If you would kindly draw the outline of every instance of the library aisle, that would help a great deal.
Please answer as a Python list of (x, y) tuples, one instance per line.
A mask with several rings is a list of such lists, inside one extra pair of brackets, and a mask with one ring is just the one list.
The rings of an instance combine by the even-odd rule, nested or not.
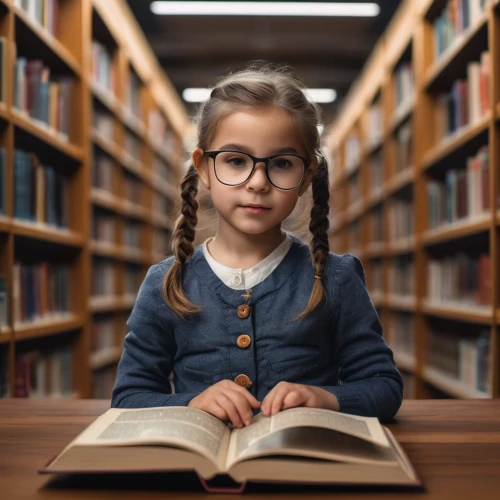
[(340, 253), (348, 251), (357, 254), (364, 264), (369, 292), (382, 320), (386, 339), (394, 351), (396, 363), (405, 377), (405, 398), (486, 398), (499, 396), (500, 364), (500, 238), (500, 196), (499, 173), (500, 145), (500, 2), (479, 0), (447, 1), (416, 0), (403, 3), (374, 50), (328, 138), (328, 146), (333, 158), (332, 207), (330, 243)]
[[(0, 397), (110, 398), (126, 328), (126, 322), (148, 267), (171, 254), (171, 233), (178, 209), (178, 183), (184, 170), (184, 141), (192, 126), (185, 107), (165, 74), (129, 8), (121, 0), (0, 0)], [(368, 289), (405, 382), (405, 398), (496, 398), (500, 396), (500, 0), (405, 0), (401, 4), (346, 97), (333, 124), (326, 124), (324, 137), (331, 168), (330, 250), (340, 254), (350, 252), (360, 257), (365, 269)], [(200, 228), (197, 245), (210, 235), (213, 216), (209, 198), (200, 186)], [(305, 195), (297, 212), (306, 214), (311, 198)]]
[(0, 5), (0, 56), (1, 62), (0, 121), (0, 396), (68, 398), (109, 398), (124, 335), (126, 321), (147, 268), (168, 255), (179, 178), (183, 167), (182, 141), (189, 123), (183, 104), (170, 85), (130, 10), (121, 1), (111, 0), (1, 0)]

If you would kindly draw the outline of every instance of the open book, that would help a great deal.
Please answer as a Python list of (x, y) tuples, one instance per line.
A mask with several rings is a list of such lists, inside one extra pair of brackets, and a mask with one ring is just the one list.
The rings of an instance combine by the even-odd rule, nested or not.
[(73, 440), (65, 449), (39, 472), (44, 473), (149, 472), (194, 470), (205, 488), (210, 491), (209, 481), (220, 475), (227, 475), (241, 486), (236, 490), (241, 492), (247, 482), (259, 482), (343, 484), (415, 485), (420, 483), (409, 461), (390, 431), (379, 423), (378, 419), (354, 416), (328, 410), (298, 407), (282, 411), (271, 417), (265, 417), (260, 413), (254, 417), (251, 424), (241, 429), (231, 428), (212, 415), (200, 410), (184, 407), (160, 407), (143, 409), (109, 409)]

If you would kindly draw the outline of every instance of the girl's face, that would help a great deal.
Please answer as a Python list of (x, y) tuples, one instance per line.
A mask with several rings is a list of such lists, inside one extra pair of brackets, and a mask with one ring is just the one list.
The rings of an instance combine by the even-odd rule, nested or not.
[[(301, 184), (293, 190), (281, 190), (272, 185), (266, 175), (264, 162), (257, 163), (252, 176), (246, 183), (235, 186), (228, 186), (219, 182), (215, 175), (213, 158), (207, 157), (199, 147), (193, 153), (193, 163), (205, 187), (210, 190), (213, 203), (221, 218), (220, 225), (227, 224), (240, 231), (249, 234), (260, 234), (280, 230), (282, 221), (293, 211), (298, 199), (308, 188), (316, 165), (314, 159)], [(290, 116), (282, 109), (273, 107), (262, 109), (247, 109), (234, 112), (220, 121), (208, 151), (229, 150), (237, 150), (261, 158), (284, 153), (296, 154), (304, 157), (308, 156), (303, 146), (298, 132)], [(263, 205), (267, 209), (256, 214), (242, 207), (250, 204)]]

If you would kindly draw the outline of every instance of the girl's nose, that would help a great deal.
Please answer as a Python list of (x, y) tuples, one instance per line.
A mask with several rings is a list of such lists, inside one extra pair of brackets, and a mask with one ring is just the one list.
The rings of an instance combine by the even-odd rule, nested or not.
[(266, 168), (265, 163), (261, 162), (256, 164), (255, 169), (251, 177), (247, 183), (247, 188), (256, 190), (260, 190), (267, 187), (267, 188), (271, 185), (267, 177), (266, 172)]

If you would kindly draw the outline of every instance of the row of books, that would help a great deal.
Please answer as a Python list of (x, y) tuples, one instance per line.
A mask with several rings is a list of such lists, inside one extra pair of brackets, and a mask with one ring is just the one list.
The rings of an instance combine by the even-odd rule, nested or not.
[(139, 266), (128, 265), (125, 270), (125, 293), (128, 295), (136, 295), (141, 285), (143, 278), (143, 274)]
[(383, 125), (384, 115), (382, 105), (380, 101), (376, 101), (368, 109), (367, 119), (366, 124), (366, 140), (368, 147), (374, 147), (380, 144), (383, 138), (384, 124)]
[(50, 166), (42, 165), (36, 155), (16, 148), (14, 152), (14, 217), (21, 219), (46, 224), (60, 228), (68, 228), (68, 179)]
[(116, 345), (115, 326), (115, 318), (107, 316), (101, 318), (97, 317), (93, 320), (91, 329), (90, 348), (93, 353), (105, 350), (113, 347)]
[(361, 226), (360, 221), (361, 220), (357, 219), (349, 226), (348, 231), (348, 248), (354, 253), (360, 250), (361, 242)]
[(466, 306), (491, 306), (492, 288), (491, 279), (491, 263), (490, 256), (486, 254), (474, 256), (463, 253), (459, 253), (440, 259), (430, 260), (428, 264), (428, 288), (427, 292), (428, 298), (434, 301)]
[(390, 347), (397, 352), (412, 356), (414, 355), (415, 322), (413, 314), (400, 312), (394, 314), (391, 319), (389, 330)]
[(9, 306), (8, 297), (7, 282), (4, 276), (0, 275), (0, 331), (5, 328), (9, 327)]
[(72, 96), (74, 83), (73, 78), (65, 76), (51, 76), (51, 71), (49, 67), (45, 66), (42, 60), (29, 60), (24, 57), (20, 57), (16, 59), (14, 74), (14, 107), (18, 110), (29, 115), (32, 119), (54, 131), (64, 140), (68, 140), (70, 133), (70, 124)]
[(39, 321), (67, 315), (71, 312), (70, 289), (70, 270), (68, 266), (45, 261), (34, 264), (15, 263), (13, 269), (13, 288), (14, 318), (16, 323), (21, 323)]
[(34, 20), (43, 27), (51, 34), (55, 36), (57, 26), (59, 10), (59, 0), (15, 0), (15, 5), (21, 8)]
[(139, 139), (133, 134), (127, 131), (126, 130), (124, 141), (124, 148), (125, 152), (129, 154), (132, 158), (138, 161), (141, 161), (141, 143)]
[(105, 242), (113, 244), (115, 242), (116, 228), (116, 216), (103, 211), (95, 210), (93, 214), (92, 225), (92, 237), (94, 241)]
[(156, 155), (153, 159), (152, 164), (152, 172), (163, 180), (166, 181), (170, 180), (169, 179), (169, 167), (166, 162), (157, 156)]
[(124, 178), (124, 195), (125, 199), (132, 203), (139, 204), (144, 204), (144, 200), (142, 190), (142, 183), (133, 176), (125, 173)]
[(94, 147), (92, 177), (92, 186), (103, 189), (112, 193), (115, 191), (114, 174), (115, 169), (113, 160), (108, 156), (102, 153), (96, 148)]
[(384, 279), (383, 269), (383, 265), (381, 260), (375, 260), (367, 263), (367, 282), (369, 286), (370, 292), (374, 294), (383, 293)]
[(141, 244), (141, 224), (136, 223), (131, 221), (127, 221), (124, 226), (123, 239), (123, 244), (128, 247), (135, 248), (140, 248)]
[(101, 136), (109, 141), (114, 142), (114, 120), (113, 116), (102, 108), (98, 106), (94, 106), (93, 111), (93, 129)]
[(466, 158), (466, 169), (453, 169), (446, 172), (444, 182), (436, 181), (429, 182), (427, 186), (429, 213), (429, 227), (432, 229), (468, 218), (473, 218), (485, 213), (490, 209), (490, 180), (489, 157), (489, 149), (486, 145), (473, 157)]
[(0, 215), (6, 215), (7, 211), (7, 171), (6, 156), (6, 152), (4, 148), (0, 148)]
[(413, 165), (413, 151), (412, 128), (412, 120), (410, 119), (402, 124), (397, 130), (396, 135), (396, 160), (395, 167), (396, 173), (405, 170)]
[(359, 172), (358, 172), (352, 176), (348, 183), (348, 195), (349, 205), (352, 206), (361, 200), (362, 193), (361, 184), (361, 176)]
[(415, 275), (414, 271), (415, 267), (413, 257), (405, 255), (394, 258), (389, 272), (390, 294), (400, 297), (413, 297), (415, 293)]
[(92, 272), (91, 295), (94, 296), (113, 296), (116, 292), (116, 268), (114, 263), (110, 260), (97, 257), (94, 257), (93, 261)]
[(49, 398), (54, 398), (69, 397), (73, 395), (72, 358), (72, 353), (71, 346), (67, 345), (56, 349), (46, 350), (34, 350), (16, 355), (15, 366), (14, 397)]
[(95, 40), (92, 40), (92, 73), (93, 81), (100, 87), (110, 92), (115, 96), (116, 90), (116, 77), (113, 64), (113, 57), (111, 51), (106, 46)]
[(440, 94), (436, 101), (436, 137), (437, 141), (455, 132), (464, 126), (475, 123), (491, 109), (491, 98), (489, 90), (491, 70), (490, 52), (482, 52), (481, 62), (474, 61), (467, 63), (467, 79), (459, 79), (454, 82), (449, 93)]
[(370, 159), (370, 174), (371, 172), (370, 187), (371, 191), (374, 192), (382, 188), (384, 183), (384, 168), (382, 155), (380, 151), (372, 155)]
[(427, 357), (427, 365), (459, 381), (468, 388), (487, 394), (491, 393), (490, 354), (490, 331), (484, 328), (478, 336), (466, 337), (456, 334), (439, 331), (430, 331), (428, 336)]
[(142, 85), (140, 80), (131, 67), (130, 69), (128, 81), (125, 81), (126, 88), (125, 91), (126, 98), (125, 103), (128, 108), (135, 117), (139, 118), (142, 116), (141, 101), (141, 95), (140, 93)]
[(492, 0), (449, 0), (439, 16), (434, 21), (435, 49), (435, 57), (437, 59), (464, 34), (471, 28), (475, 26), (482, 16), (486, 7), (490, 4)]
[(171, 208), (171, 203), (169, 199), (164, 196), (160, 194), (155, 192), (153, 195), (153, 212), (157, 214), (166, 215), (170, 214)]
[(345, 157), (344, 160), (345, 167), (347, 172), (354, 170), (355, 168), (359, 166), (361, 159), (361, 141), (358, 132), (351, 132), (345, 141), (344, 152)]
[(413, 235), (414, 217), (414, 204), (412, 198), (396, 198), (389, 204), (388, 215), (388, 225), (389, 239), (393, 242), (403, 238), (406, 238)]
[(368, 226), (369, 240), (371, 242), (384, 242), (384, 230), (385, 226), (383, 212), (382, 208), (380, 206), (369, 212), (369, 222)]
[(412, 101), (414, 93), (414, 78), (412, 65), (411, 61), (402, 61), (397, 67), (394, 74), (395, 82), (395, 97), (396, 115), (400, 109), (404, 109)]

